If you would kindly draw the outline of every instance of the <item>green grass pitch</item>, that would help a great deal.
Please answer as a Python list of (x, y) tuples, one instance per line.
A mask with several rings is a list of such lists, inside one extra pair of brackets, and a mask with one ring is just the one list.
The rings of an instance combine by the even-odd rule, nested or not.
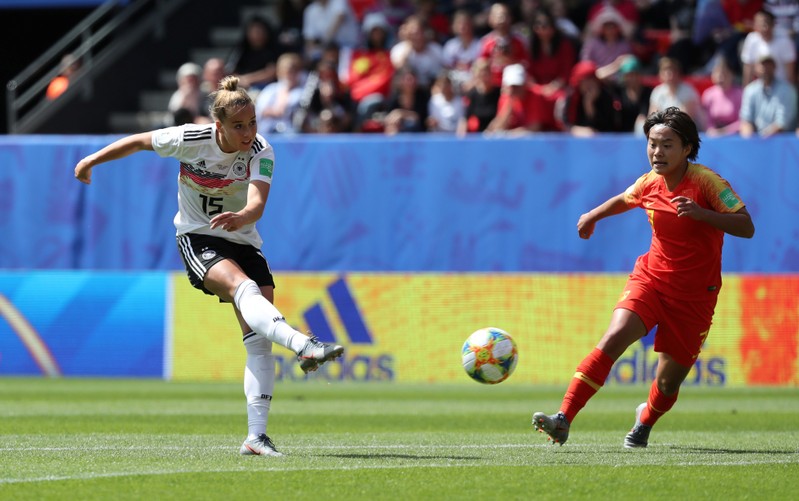
[(653, 429), (648, 450), (626, 450), (620, 445), (633, 420), (635, 406), (646, 398), (648, 388), (604, 388), (574, 421), (569, 442), (562, 447), (549, 445), (544, 435), (533, 432), (530, 420), (533, 411), (555, 412), (565, 388), (540, 388), (509, 384), (486, 386), (469, 383), (450, 385), (354, 384), (313, 382), (277, 384), (268, 431), (285, 458), (242, 457), (237, 453), (246, 431), (246, 414), (241, 384), (203, 384), (121, 380), (1, 378), (0, 383), (0, 500), (240, 499), (400, 499), (404, 500), (489, 499), (648, 499), (795, 499), (799, 490), (799, 388), (717, 389), (684, 387), (677, 405)]

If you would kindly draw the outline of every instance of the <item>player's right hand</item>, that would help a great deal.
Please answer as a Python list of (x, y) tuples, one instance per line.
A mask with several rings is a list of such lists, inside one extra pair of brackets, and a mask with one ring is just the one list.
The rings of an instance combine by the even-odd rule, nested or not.
[(86, 184), (91, 184), (91, 176), (92, 168), (85, 159), (84, 159), (79, 162), (75, 168), (74, 173), (76, 179)]
[(592, 220), (588, 213), (587, 213), (580, 216), (577, 224), (578, 234), (580, 238), (585, 239), (589, 239), (594, 231), (595, 225), (595, 221)]

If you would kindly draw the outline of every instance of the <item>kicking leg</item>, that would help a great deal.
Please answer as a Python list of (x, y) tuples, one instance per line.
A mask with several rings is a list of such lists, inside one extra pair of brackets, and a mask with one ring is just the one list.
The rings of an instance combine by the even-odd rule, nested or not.
[(637, 314), (624, 308), (617, 308), (614, 312), (609, 326), (605, 334), (596, 347), (579, 365), (563, 399), (560, 412), (550, 416), (538, 411), (533, 416), (533, 424), (536, 430), (547, 433), (553, 442), (563, 444), (568, 439), (570, 424), (587, 402), (604, 384), (614, 363), (630, 345), (645, 335), (647, 331), (643, 322)]

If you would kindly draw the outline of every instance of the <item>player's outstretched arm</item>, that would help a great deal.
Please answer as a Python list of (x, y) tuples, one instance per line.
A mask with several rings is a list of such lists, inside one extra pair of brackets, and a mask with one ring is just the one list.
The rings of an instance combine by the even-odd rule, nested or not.
[(577, 224), (578, 234), (582, 239), (589, 239), (592, 235), (594, 231), (596, 222), (607, 217), (619, 214), (627, 211), (631, 209), (624, 200), (624, 192), (609, 199), (605, 202), (588, 212), (580, 216)]
[(90, 184), (92, 168), (99, 164), (125, 157), (138, 151), (145, 150), (153, 150), (152, 143), (152, 132), (145, 132), (124, 137), (114, 142), (100, 150), (80, 160), (76, 166), (74, 172), (76, 179), (86, 184)]

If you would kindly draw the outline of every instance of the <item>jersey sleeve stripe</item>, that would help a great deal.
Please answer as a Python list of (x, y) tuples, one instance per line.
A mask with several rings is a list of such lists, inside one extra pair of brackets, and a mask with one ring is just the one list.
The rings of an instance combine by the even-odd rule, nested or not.
[(258, 153), (262, 150), (264, 149), (264, 145), (257, 137), (253, 142), (253, 144), (251, 148), (253, 152), (254, 155)]
[(210, 139), (213, 135), (213, 131), (212, 127), (209, 127), (198, 130), (188, 130), (184, 131), (183, 138), (184, 141), (196, 141)]

